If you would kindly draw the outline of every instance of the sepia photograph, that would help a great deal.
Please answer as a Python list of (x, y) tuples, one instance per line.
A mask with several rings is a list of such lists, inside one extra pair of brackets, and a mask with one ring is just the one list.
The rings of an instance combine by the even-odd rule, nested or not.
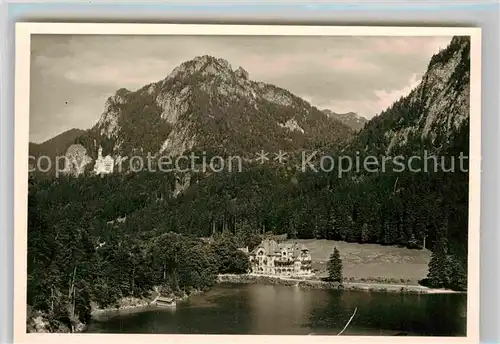
[(258, 335), (293, 336), (307, 342), (362, 338), (414, 340), (437, 339), (457, 343), (478, 339), (479, 263), (480, 85), (480, 30), (471, 28), (387, 27), (332, 27), (213, 25), (23, 23), (16, 27), (15, 316), (15, 337), (24, 342), (63, 340), (95, 341), (98, 334), (119, 335), (120, 342), (166, 338), (172, 335), (190, 335), (191, 341), (207, 342), (203, 335), (220, 335), (228, 341)]

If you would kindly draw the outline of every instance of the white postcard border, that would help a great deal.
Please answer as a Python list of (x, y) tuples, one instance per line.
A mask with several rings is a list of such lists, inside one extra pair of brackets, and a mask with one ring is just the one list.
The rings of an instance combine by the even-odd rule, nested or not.
[[(461, 27), (319, 26), (265, 25), (140, 24), (112, 23), (16, 23), (15, 40), (15, 101), (14, 170), (14, 327), (14, 343), (69, 343), (114, 342), (122, 344), (142, 342), (153, 343), (164, 343), (172, 340), (179, 344), (190, 343), (251, 343), (256, 340), (263, 344), (285, 341), (289, 344), (322, 343), (414, 343), (430, 342), (435, 343), (479, 343), (479, 253), (481, 146), (481, 29)], [(27, 237), (28, 156), (29, 128), (30, 58), (31, 34), (129, 35), (228, 35), (339, 36), (471, 36), (470, 114), (469, 221), (469, 239), (467, 310), (467, 337), (399, 337), (333, 336), (197, 335), (145, 334), (52, 334), (26, 333)]]

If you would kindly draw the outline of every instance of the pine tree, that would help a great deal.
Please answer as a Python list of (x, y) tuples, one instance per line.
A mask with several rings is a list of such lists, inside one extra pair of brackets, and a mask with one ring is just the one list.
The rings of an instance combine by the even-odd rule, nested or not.
[(467, 277), (464, 266), (464, 262), (462, 262), (454, 255), (448, 255), (448, 261), (450, 273), (449, 274), (450, 276), (449, 287), (454, 290), (464, 291), (467, 290)]
[(430, 286), (439, 288), (446, 287), (449, 285), (450, 280), (448, 262), (449, 262), (447, 254), (447, 242), (444, 236), (441, 236), (437, 241), (434, 247), (429, 264), (429, 270), (427, 278)]
[(328, 270), (329, 280), (340, 283), (343, 281), (342, 268), (342, 262), (338, 249), (335, 247), (333, 252), (330, 257), (327, 267)]

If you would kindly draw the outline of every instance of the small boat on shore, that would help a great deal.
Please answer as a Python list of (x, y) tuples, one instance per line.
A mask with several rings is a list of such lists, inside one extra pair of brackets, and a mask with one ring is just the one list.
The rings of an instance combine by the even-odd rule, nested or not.
[(166, 307), (176, 307), (176, 301), (174, 298), (166, 297), (161, 297), (161, 296), (157, 298), (155, 303), (157, 306)]

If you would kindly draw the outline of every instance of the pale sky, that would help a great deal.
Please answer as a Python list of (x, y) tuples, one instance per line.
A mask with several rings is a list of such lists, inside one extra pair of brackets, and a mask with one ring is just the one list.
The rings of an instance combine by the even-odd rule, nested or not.
[(149, 36), (33, 35), (31, 51), (30, 130), (30, 142), (42, 142), (70, 128), (88, 129), (96, 123), (102, 113), (106, 99), (122, 87), (135, 90), (149, 83), (162, 80), (178, 65), (199, 55), (210, 55), (226, 59), (234, 69), (241, 66), (247, 70), (251, 80), (267, 82), (289, 90), (320, 109), (327, 108), (335, 112), (355, 112), (367, 118), (372, 118), (418, 85), (432, 55), (448, 45), (452, 37), (356, 37), (352, 36), (332, 37), (222, 36)]

